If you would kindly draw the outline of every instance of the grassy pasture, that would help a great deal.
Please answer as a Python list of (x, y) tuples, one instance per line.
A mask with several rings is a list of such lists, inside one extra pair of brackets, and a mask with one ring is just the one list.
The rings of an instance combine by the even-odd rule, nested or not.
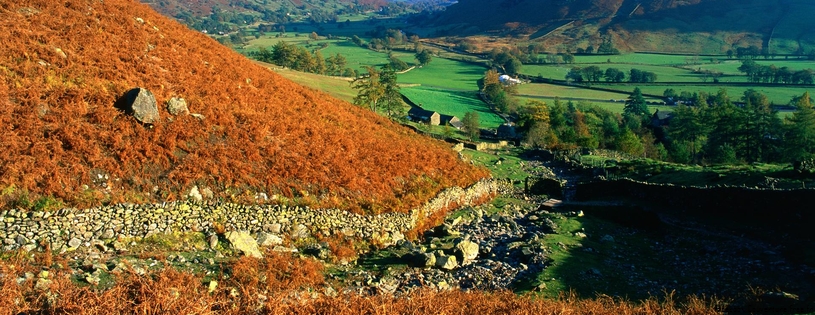
[[(608, 68), (616, 68), (626, 73), (627, 77), (630, 70), (634, 68), (644, 71), (649, 71), (657, 74), (657, 82), (701, 82), (701, 76), (692, 72), (691, 70), (669, 66), (647, 65), (639, 65), (612, 63), (608, 63), (600, 65), (595, 65), (604, 71)], [(521, 70), (522, 74), (533, 75), (540, 75), (546, 78), (564, 80), (567, 73), (574, 67), (583, 67), (590, 66), (590, 64), (584, 64), (577, 63), (566, 65), (525, 65)]]
[(583, 99), (600, 101), (623, 100), (629, 96), (630, 92), (623, 92), (617, 93), (587, 89), (577, 86), (566, 86), (550, 84), (530, 83), (532, 84), (523, 84), (518, 86), (518, 96), (543, 97), (548, 97), (552, 98), (556, 97), (578, 99)]
[[(738, 80), (733, 82), (746, 82), (747, 80), (746, 76), (738, 70), (742, 63), (740, 60), (734, 60), (728, 60), (715, 64), (694, 65), (689, 67), (694, 69), (699, 68), (706, 70), (712, 70), (721, 72), (726, 75), (736, 75)], [(767, 60), (763, 59), (755, 59), (757, 64), (769, 66), (770, 65), (774, 65), (779, 68), (783, 67), (787, 67), (794, 71), (806, 69), (815, 69), (815, 61), (809, 60), (787, 59), (771, 59)]]
[(610, 64), (619, 64), (642, 65), (661, 65), (665, 66), (672, 65), (682, 65), (687, 64), (688, 58), (692, 58), (694, 56), (682, 55), (667, 55), (643, 53), (629, 53), (631, 54), (609, 55), (581, 55), (575, 56), (575, 63), (582, 64)]
[[(241, 48), (236, 49), (242, 53), (247, 53), (251, 51), (256, 51), (263, 47), (269, 49), (278, 42), (284, 41), (290, 44), (309, 48), (311, 50), (317, 49), (318, 45), (322, 43), (328, 43), (328, 47), (320, 50), (323, 57), (328, 57), (338, 53), (345, 57), (347, 62), (346, 66), (353, 69), (360, 70), (365, 66), (370, 66), (379, 67), (389, 62), (387, 53), (375, 51), (366, 48), (360, 47), (349, 41), (344, 39), (335, 39), (329, 40), (324, 38), (316, 40), (309, 39), (307, 33), (295, 33), (300, 35), (295, 37), (291, 32), (285, 37), (276, 37), (273, 35), (266, 35), (259, 38), (250, 40), (248, 44)], [(393, 54), (398, 58), (410, 64), (416, 63), (413, 54), (402, 52), (394, 52)]]
[(278, 32), (268, 33), (258, 38), (252, 37), (248, 37), (249, 39), (248, 43), (239, 49), (240, 52), (257, 51), (262, 47), (271, 50), (272, 46), (281, 41), (285, 41), (289, 44), (300, 46), (306, 46), (308, 44), (316, 45), (324, 42), (329, 43), (329, 45), (333, 45), (345, 40), (328, 40), (323, 37), (317, 40), (313, 40), (309, 38), (309, 33), (293, 33), (289, 32), (285, 33), (285, 36), (277, 37)]
[[(373, 66), (378, 68), (388, 62), (388, 58), (387, 54), (383, 52), (379, 52), (360, 47), (349, 41), (341, 41), (331, 45), (326, 48), (321, 50), (321, 54), (325, 57), (331, 56), (338, 53), (346, 58), (347, 63), (346, 67), (362, 71), (362, 68), (366, 66)], [(407, 62), (413, 62), (397, 54), (397, 57)]]
[[(732, 100), (739, 100), (745, 91), (751, 88), (766, 95), (771, 103), (780, 105), (789, 103), (792, 97), (798, 96), (802, 95), (805, 91), (815, 92), (811, 87), (737, 87), (715, 86), (705, 86), (689, 84), (687, 85), (637, 85), (644, 93), (661, 95), (666, 88), (671, 88), (679, 92), (683, 91), (694, 92), (699, 92), (716, 93), (720, 89), (724, 88)], [(607, 88), (626, 90), (633, 89), (631, 85), (606, 85)]]
[(275, 72), (286, 78), (299, 84), (313, 89), (325, 92), (334, 97), (351, 103), (356, 95), (356, 91), (351, 87), (349, 78), (334, 77), (295, 71), (288, 69), (275, 68)]
[[(575, 103), (583, 102), (592, 106), (596, 106), (614, 113), (622, 114), (624, 110), (624, 103), (617, 103), (605, 101), (581, 100), (571, 100)], [(554, 97), (535, 97), (521, 96), (519, 99), (521, 106), (525, 106), (526, 102), (533, 100), (545, 102), (548, 106), (555, 103)], [(652, 113), (658, 109), (662, 111), (670, 112), (674, 110), (675, 106), (659, 105), (648, 105), (649, 111)], [(565, 103), (571, 99), (561, 97), (560, 100)]]
[(475, 91), (469, 92), (444, 90), (420, 86), (418, 87), (405, 87), (401, 89), (401, 92), (412, 101), (427, 110), (435, 111), (441, 114), (452, 115), (462, 119), (467, 112), (473, 111), (478, 113), (480, 121), (481, 128), (496, 128), (505, 121), (492, 112), (485, 103), (478, 99)]
[(434, 58), (429, 64), (423, 67), (414, 69), (406, 73), (398, 75), (399, 84), (419, 84), (436, 88), (463, 91), (478, 91), (478, 86), (477, 81), (481, 79), (486, 71), (486, 69), (476, 65), (458, 61), (441, 58)]

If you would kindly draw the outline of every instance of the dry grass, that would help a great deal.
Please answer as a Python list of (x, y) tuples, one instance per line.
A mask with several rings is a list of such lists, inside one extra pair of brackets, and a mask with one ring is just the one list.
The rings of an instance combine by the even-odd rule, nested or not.
[(0, 314), (247, 314), (572, 314), (720, 314), (721, 301), (694, 297), (678, 301), (670, 294), (660, 300), (651, 299), (638, 304), (605, 296), (594, 299), (579, 299), (573, 295), (564, 295), (554, 300), (541, 299), (531, 295), (520, 296), (509, 292), (475, 292), (418, 290), (401, 297), (388, 295), (362, 296), (353, 294), (323, 295), (326, 286), (322, 273), (322, 265), (314, 260), (267, 252), (267, 257), (261, 260), (246, 258), (227, 264), (215, 290), (209, 291), (209, 283), (204, 283), (198, 276), (169, 268), (144, 276), (129, 272), (117, 275), (115, 285), (105, 291), (71, 283), (69, 271), (52, 271), (49, 277), (53, 282), (45, 289), (36, 289), (36, 277), (18, 284), (16, 278), (27, 272), (38, 273), (42, 265), (29, 262), (21, 257), (0, 263)]
[[(408, 210), (451, 185), (465, 186), (486, 175), (485, 170), (462, 164), (442, 142), (431, 142), (371, 112), (295, 84), (229, 50), (213, 40), (164, 17), (132, 0), (93, 0), (0, 0), (0, 46), (0, 125), (0, 189), (4, 190), (0, 206), (29, 206), (46, 196), (73, 206), (91, 206), (106, 202), (143, 202), (181, 199), (192, 185), (212, 187), (218, 197), (252, 201), (255, 192), (266, 192), (290, 203), (339, 208), (368, 213)], [(146, 128), (112, 106), (117, 98), (137, 85), (151, 90), (159, 100), (162, 122)], [(176, 95), (187, 99), (191, 112), (205, 115), (204, 121), (188, 116), (170, 118), (163, 103)]]

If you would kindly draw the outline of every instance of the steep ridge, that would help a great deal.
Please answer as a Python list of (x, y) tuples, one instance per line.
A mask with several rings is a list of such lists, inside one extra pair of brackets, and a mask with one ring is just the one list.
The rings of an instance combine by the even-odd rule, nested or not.
[[(486, 175), (485, 171), (462, 163), (444, 143), (427, 140), (371, 112), (295, 84), (231, 51), (208, 38), (156, 13), (146, 5), (128, 0), (1, 0), (0, 5), (0, 41), (4, 48), (0, 58), (0, 167), (1, 207), (26, 206), (45, 197), (78, 207), (110, 202), (141, 202), (184, 199), (192, 186), (209, 187), (217, 197), (239, 201), (263, 201), (265, 195), (283, 202), (367, 212), (403, 211), (424, 201), (447, 186), (465, 186)], [(152, 90), (159, 103), (161, 121), (149, 127), (113, 107), (119, 97), (135, 86)], [(164, 103), (173, 97), (186, 97), (191, 112), (204, 116), (170, 116)]]

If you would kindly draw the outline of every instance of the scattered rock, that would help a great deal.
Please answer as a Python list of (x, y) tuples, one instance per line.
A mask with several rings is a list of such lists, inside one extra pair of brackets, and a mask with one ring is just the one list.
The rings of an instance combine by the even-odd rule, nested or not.
[(283, 239), (280, 237), (276, 235), (263, 232), (259, 232), (258, 234), (257, 241), (260, 246), (265, 246), (263, 247), (271, 246), (280, 245), (283, 243)]
[(294, 253), (298, 252), (298, 249), (296, 248), (292, 248), (281, 246), (275, 246), (272, 250), (272, 251), (277, 252), (283, 252)]
[(38, 290), (48, 290), (52, 282), (53, 281), (49, 279), (49, 272), (44, 270), (39, 273), (37, 277), (37, 280), (35, 284), (35, 289)]
[(159, 121), (160, 118), (156, 99), (152, 92), (143, 88), (134, 88), (126, 93), (116, 101), (114, 106), (119, 109), (124, 111), (128, 114), (132, 114), (137, 120), (145, 124), (153, 124)]
[(441, 226), (436, 228), (436, 234), (443, 237), (456, 237), (461, 235), (461, 233), (453, 228), (453, 226), (448, 224), (445, 224)]
[(306, 238), (310, 236), (310, 232), (306, 226), (302, 224), (297, 224), (299, 225), (294, 226), (291, 231), (290, 234), (291, 239), (297, 240), (298, 239)]
[(187, 101), (182, 97), (174, 97), (167, 101), (167, 111), (169, 111), (171, 115), (175, 116), (182, 115), (189, 115), (190, 111), (187, 107)]
[(212, 190), (208, 187), (204, 187), (204, 188), (200, 190), (201, 193), (204, 199), (210, 199), (214, 198), (214, 194)]
[(209, 245), (211, 249), (216, 249), (218, 245), (219, 239), (218, 240), (218, 235), (214, 234), (211, 234), (209, 237)]
[(436, 267), (437, 267), (444, 270), (450, 270), (455, 269), (458, 265), (456, 258), (456, 256), (451, 255), (437, 254), (436, 257)]
[(435, 284), (439, 291), (440, 290), (444, 291), (452, 289), (451, 288), (451, 287), (447, 281), (442, 280)]
[(199, 202), (203, 200), (203, 197), (199, 190), (198, 186), (193, 186), (191, 189), (189, 194), (188, 195), (189, 198), (195, 201), (199, 201)]
[(90, 284), (96, 286), (97, 284), (98, 286), (101, 281), (101, 278), (98, 276), (94, 274), (88, 274), (87, 276), (86, 274), (85, 280)]
[(270, 224), (266, 230), (271, 233), (278, 234), (280, 234), (282, 229), (282, 225), (279, 223), (273, 223), (275, 224)]
[(456, 252), (456, 256), (460, 259), (463, 264), (472, 260), (476, 259), (479, 253), (479, 245), (473, 242), (465, 240), (458, 243), (455, 247)]
[(127, 251), (126, 245), (123, 242), (115, 241), (110, 245), (118, 252), (122, 252)]
[(76, 238), (73, 238), (68, 241), (68, 251), (72, 251), (77, 249), (81, 246), (82, 242), (80, 239)]
[(613, 243), (615, 241), (613, 237), (610, 235), (603, 235), (605, 236), (601, 237), (600, 241), (603, 242)]
[(66, 59), (67, 57), (66, 53), (60, 48), (56, 47), (54, 49), (54, 53), (58, 56), (63, 59)]
[(254, 238), (246, 231), (231, 231), (225, 234), (228, 241), (231, 243), (232, 247), (241, 252), (245, 255), (250, 257), (259, 258), (263, 257)]
[(436, 257), (434, 254), (430, 253), (416, 252), (412, 252), (414, 253), (409, 253), (403, 256), (403, 260), (409, 265), (413, 267), (422, 268), (426, 268), (435, 266), (436, 262)]

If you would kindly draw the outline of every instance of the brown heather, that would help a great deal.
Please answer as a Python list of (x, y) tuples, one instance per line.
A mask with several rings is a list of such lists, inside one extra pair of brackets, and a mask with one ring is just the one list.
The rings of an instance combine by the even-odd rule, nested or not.
[(219, 277), (215, 291), (208, 293), (208, 284), (195, 275), (167, 268), (143, 277), (127, 271), (115, 277), (115, 286), (102, 290), (74, 284), (65, 271), (52, 271), (49, 276), (52, 282), (47, 288), (36, 288), (36, 277), (19, 284), (15, 280), (26, 272), (37, 274), (41, 267), (20, 258), (0, 262), (0, 272), (5, 276), (0, 279), (0, 314), (254, 314), (462, 314), (592, 314), (601, 315), (640, 314), (644, 315), (659, 314), (721, 314), (715, 309), (722, 306), (720, 301), (691, 297), (679, 303), (669, 294), (660, 301), (654, 298), (640, 303), (634, 303), (604, 296), (593, 299), (579, 299), (572, 295), (565, 295), (558, 299), (541, 299), (531, 295), (517, 295), (507, 291), (493, 292), (475, 292), (418, 290), (401, 297), (386, 295), (363, 296), (352, 294), (343, 294), (333, 297), (322, 294), (326, 284), (322, 274), (322, 265), (316, 261), (268, 251), (264, 259), (243, 258), (224, 266), (224, 276)]
[[(20, 205), (19, 200), (49, 197), (73, 206), (91, 206), (106, 202), (145, 202), (180, 199), (192, 185), (212, 187), (218, 197), (253, 202), (256, 191), (284, 197), (294, 203), (371, 213), (409, 210), (450, 185), (465, 186), (486, 175), (486, 171), (462, 163), (445, 144), (425, 139), (371, 112), (292, 83), (210, 39), (160, 15), (147, 6), (129, 0), (0, 0), (0, 179), (0, 189), (4, 190), (0, 207)], [(158, 100), (163, 121), (148, 128), (113, 107), (117, 98), (133, 87), (149, 88)], [(191, 112), (205, 115), (203, 121), (191, 116), (171, 117), (163, 103), (175, 96), (187, 98)], [(99, 172), (109, 175), (107, 183), (92, 182)], [(111, 190), (105, 193), (102, 184), (107, 184)]]

